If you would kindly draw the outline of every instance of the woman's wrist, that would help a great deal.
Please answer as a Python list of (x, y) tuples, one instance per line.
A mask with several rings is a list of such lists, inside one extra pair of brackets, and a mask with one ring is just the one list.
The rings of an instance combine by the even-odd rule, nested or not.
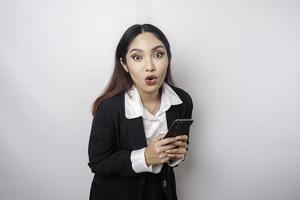
[(148, 155), (147, 157), (148, 153), (148, 148), (146, 148), (144, 152), (145, 161), (147, 166), (149, 167), (150, 165), (148, 159)]

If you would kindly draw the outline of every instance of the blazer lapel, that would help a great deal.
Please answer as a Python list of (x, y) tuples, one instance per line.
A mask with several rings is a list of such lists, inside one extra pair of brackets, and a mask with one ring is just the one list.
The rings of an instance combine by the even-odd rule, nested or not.
[(178, 118), (179, 118), (178, 106), (172, 106), (166, 111), (167, 124), (168, 130), (175, 119), (176, 120)]
[(130, 146), (131, 146), (133, 150), (140, 149), (147, 146), (146, 138), (143, 124), (142, 117), (137, 117), (139, 118), (129, 119), (126, 118), (126, 119), (128, 138), (129, 136)]

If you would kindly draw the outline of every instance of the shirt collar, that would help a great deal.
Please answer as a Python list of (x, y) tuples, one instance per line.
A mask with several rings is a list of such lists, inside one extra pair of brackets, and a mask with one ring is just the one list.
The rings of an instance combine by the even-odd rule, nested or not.
[[(130, 119), (139, 117), (144, 115), (144, 107), (141, 100), (140, 95), (137, 89), (134, 84), (133, 84), (132, 88), (126, 92), (125, 93), (125, 114), (126, 118)], [(162, 85), (162, 92), (160, 109), (157, 114), (163, 113), (164, 112), (168, 110), (171, 106), (172, 105), (177, 105), (182, 103), (181, 99), (179, 97), (176, 93), (168, 84), (164, 82)]]

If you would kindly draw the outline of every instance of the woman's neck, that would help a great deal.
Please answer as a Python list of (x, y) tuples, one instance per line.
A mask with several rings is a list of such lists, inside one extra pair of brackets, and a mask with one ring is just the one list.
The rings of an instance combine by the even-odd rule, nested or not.
[(153, 115), (160, 109), (161, 99), (161, 94), (160, 90), (159, 90), (152, 93), (140, 93), (142, 103), (145, 108)]
[(151, 103), (149, 104), (154, 103), (160, 100), (160, 93), (158, 89), (157, 91), (156, 91), (152, 93), (140, 92), (141, 100), (144, 105), (144, 103), (146, 104)]

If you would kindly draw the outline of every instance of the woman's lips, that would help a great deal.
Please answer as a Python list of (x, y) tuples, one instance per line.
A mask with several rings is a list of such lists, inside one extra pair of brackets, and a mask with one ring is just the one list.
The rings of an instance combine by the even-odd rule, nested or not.
[(148, 85), (152, 85), (156, 84), (157, 81), (157, 77), (154, 75), (149, 75), (151, 76), (147, 76), (145, 79), (146, 84)]

